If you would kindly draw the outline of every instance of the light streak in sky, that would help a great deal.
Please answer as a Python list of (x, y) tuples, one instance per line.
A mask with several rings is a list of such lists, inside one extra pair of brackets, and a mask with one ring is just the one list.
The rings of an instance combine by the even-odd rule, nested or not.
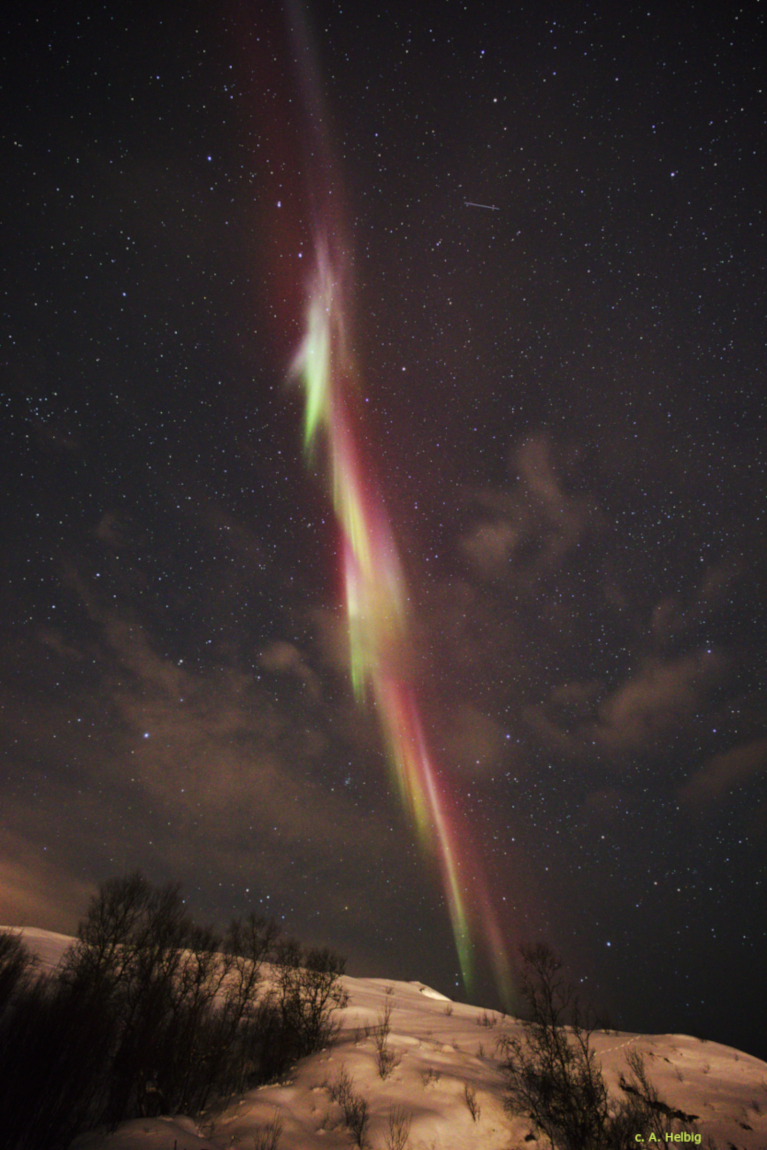
[[(355, 403), (356, 381), (347, 340), (344, 262), (339, 223), (325, 196), (326, 219), (320, 207), (315, 232), (313, 277), (309, 287), (304, 336), (292, 366), (304, 390), (304, 450), (313, 459), (319, 439), (324, 441), (334, 510), (342, 535), (342, 569), (349, 640), (351, 677), (356, 699), (374, 703), (399, 795), (424, 847), (437, 860), (465, 986), (471, 990), (475, 970), (474, 941), (480, 932), (494, 966), (499, 993), (509, 1003), (511, 988), (506, 948), (468, 830), (448, 790), (444, 773), (436, 764), (426, 738), (421, 708), (409, 668), (412, 662), (408, 612), (408, 589), (385, 505), (370, 459), (365, 455)], [(323, 134), (305, 24), (293, 7), (294, 33), (304, 65), (303, 77), (315, 133)], [(324, 134), (319, 142), (325, 145), (325, 177), (330, 167)]]
[(373, 697), (399, 793), (422, 841), (438, 861), (464, 982), (470, 989), (474, 973), (472, 920), (481, 918), (501, 994), (508, 998), (510, 985), (505, 945), (477, 863), (470, 858), (469, 840), (450, 803), (445, 783), (436, 767), (425, 736), (420, 706), (409, 674), (408, 591), (385, 505), (355, 429), (352, 413), (353, 369), (346, 351), (345, 325), (340, 276), (336, 274), (326, 242), (317, 240), (315, 254), (316, 264), (308, 300), (305, 335), (293, 363), (293, 372), (301, 379), (304, 391), (304, 444), (307, 455), (312, 456), (319, 436), (325, 439), (333, 504), (342, 535), (342, 560), (350, 650), (351, 680), (358, 700)]
[(345, 357), (343, 307), (326, 244), (317, 243), (316, 267), (307, 310), (306, 333), (292, 367), (303, 383), (305, 395), (304, 446), (310, 454), (321, 430), (326, 442), (334, 509), (342, 532), (343, 567), (353, 689), (360, 700), (370, 693), (376, 706), (400, 794), (423, 840), (429, 843), (439, 863), (464, 980), (470, 986), (473, 974), (471, 941), (464, 891), (465, 883), (451, 819), (426, 742), (420, 711), (413, 686), (400, 670), (407, 662), (407, 588), (385, 507), (354, 432), (347, 393), (351, 368)]

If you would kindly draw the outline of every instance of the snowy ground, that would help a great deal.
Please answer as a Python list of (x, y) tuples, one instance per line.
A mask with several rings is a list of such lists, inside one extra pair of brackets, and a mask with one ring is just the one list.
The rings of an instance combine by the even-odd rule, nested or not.
[[(110, 1135), (88, 1134), (76, 1139), (71, 1150), (258, 1150), (260, 1133), (277, 1114), (283, 1123), (278, 1150), (345, 1150), (355, 1144), (344, 1124), (340, 1105), (332, 1100), (326, 1087), (350, 1075), (353, 1092), (366, 1100), (369, 1114), (368, 1145), (373, 1150), (393, 1148), (388, 1117), (399, 1110), (410, 1118), (409, 1150), (505, 1150), (536, 1145), (527, 1122), (504, 1113), (503, 1087), (496, 1047), (500, 1034), (521, 1032), (521, 1024), (490, 1011), (453, 1002), (422, 984), (344, 978), (350, 1004), (339, 1013), (342, 1029), (335, 1046), (300, 1063), (286, 1082), (250, 1091), (223, 1110), (194, 1121), (184, 1117), (134, 1120)], [(642, 1035), (597, 1031), (592, 1042), (609, 1085), (617, 1092), (627, 1050), (636, 1049), (644, 1056), (649, 1077), (666, 1103), (693, 1116), (704, 1141), (710, 1135), (721, 1150), (765, 1150), (767, 1146), (767, 1063), (727, 1047), (682, 1035)], [(46, 968), (54, 968), (70, 938), (27, 928), (23, 936)], [(375, 1030), (388, 1006), (392, 1007), (387, 1048), (394, 1064), (385, 1080), (379, 1075)]]

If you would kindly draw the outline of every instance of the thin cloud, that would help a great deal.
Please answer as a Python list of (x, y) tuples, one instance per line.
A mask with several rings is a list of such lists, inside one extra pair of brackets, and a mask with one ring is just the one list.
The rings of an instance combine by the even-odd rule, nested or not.
[(263, 650), (259, 657), (259, 663), (265, 670), (281, 674), (288, 674), (294, 676), (306, 687), (309, 697), (314, 701), (319, 701), (322, 694), (320, 680), (307, 663), (298, 648), (294, 645), (284, 641), (275, 641)]
[(616, 689), (599, 707), (595, 736), (603, 748), (613, 753), (657, 746), (659, 739), (672, 737), (689, 722), (703, 702), (721, 671), (721, 660), (714, 654), (705, 651), (685, 655), (666, 661), (654, 656), (644, 658), (636, 674)]
[(488, 775), (502, 761), (507, 750), (507, 733), (501, 725), (472, 704), (468, 703), (459, 707), (449, 724), (445, 742), (448, 757), (457, 768), (469, 775)]
[(512, 458), (512, 468), (516, 481), (511, 491), (475, 491), (471, 497), (473, 502), (492, 516), (472, 525), (458, 542), (459, 551), (477, 576), (489, 582), (505, 579), (520, 587), (533, 587), (542, 575), (556, 569), (583, 537), (590, 524), (597, 525), (600, 519), (595, 505), (582, 496), (567, 492), (555, 466), (551, 441), (546, 435), (529, 438), (516, 446)]
[(737, 570), (733, 564), (719, 564), (708, 569), (698, 585), (687, 599), (680, 596), (666, 596), (657, 604), (652, 613), (650, 627), (652, 635), (661, 643), (689, 632), (706, 620), (725, 598), (738, 574)]
[(0, 860), (0, 924), (12, 926), (39, 926), (64, 933), (72, 932), (94, 889), (63, 865), (57, 854), (50, 856), (28, 841), (27, 835), (6, 830), (3, 835), (3, 851)]
[(707, 806), (722, 799), (736, 787), (744, 785), (767, 771), (767, 737), (737, 746), (713, 756), (679, 791), (679, 802), (696, 806)]

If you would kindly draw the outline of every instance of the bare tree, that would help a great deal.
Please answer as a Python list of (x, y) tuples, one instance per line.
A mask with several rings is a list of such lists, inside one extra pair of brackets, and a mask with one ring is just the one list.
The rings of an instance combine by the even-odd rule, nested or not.
[[(334, 1031), (333, 1010), (347, 1001), (341, 978), (345, 961), (329, 950), (305, 949), (293, 941), (281, 942), (276, 924), (254, 915), (232, 923), (225, 934), (193, 924), (177, 884), (156, 888), (137, 872), (103, 884), (78, 928), (78, 937), (55, 976), (34, 976), (27, 953), (16, 936), (0, 935), (0, 1121), (4, 1150), (63, 1150), (79, 1132), (101, 1124), (111, 1128), (127, 1118), (171, 1112), (199, 1113), (213, 1096), (223, 1099), (283, 1072), (295, 1059), (328, 1042)], [(261, 969), (266, 960), (277, 963), (277, 988), (264, 993)], [(280, 1131), (270, 1128), (263, 1135), (276, 1143)]]
[(291, 1034), (294, 1047), (293, 1057), (302, 1057), (319, 1049), (335, 1036), (336, 1030), (333, 1011), (346, 1005), (349, 997), (341, 982), (346, 960), (328, 948), (311, 948), (305, 951), (297, 941), (288, 938), (277, 944), (273, 959), (277, 974), (277, 1002), (287, 1033)]
[(539, 1134), (545, 1134), (554, 1150), (622, 1150), (637, 1133), (647, 1140), (652, 1132), (659, 1142), (667, 1132), (692, 1131), (692, 1116), (666, 1106), (648, 1080), (640, 1056), (629, 1054), (630, 1080), (620, 1080), (627, 1099), (611, 1104), (605, 1082), (591, 1045), (592, 1028), (586, 1022), (576, 993), (562, 973), (562, 960), (544, 943), (522, 948), (521, 991), (528, 1004), (529, 1018), (523, 1022), (524, 1038), (504, 1036), (498, 1042), (506, 1057), (504, 1067), (507, 1110), (527, 1116)]
[[(506, 1108), (529, 1117), (536, 1129), (547, 1136), (555, 1150), (601, 1150), (605, 1146), (604, 1133), (609, 1114), (607, 1089), (590, 1046), (589, 1031), (583, 1027), (577, 996), (562, 975), (562, 962), (545, 943), (522, 947), (521, 991), (528, 1004), (530, 1017), (524, 1024), (524, 1039), (506, 1036), (499, 1043), (505, 1054)], [(564, 1027), (566, 1018), (571, 1022), (569, 1028)]]
[(38, 963), (37, 958), (31, 954), (19, 933), (9, 930), (2, 930), (0, 934), (0, 1016), (13, 995), (28, 985)]

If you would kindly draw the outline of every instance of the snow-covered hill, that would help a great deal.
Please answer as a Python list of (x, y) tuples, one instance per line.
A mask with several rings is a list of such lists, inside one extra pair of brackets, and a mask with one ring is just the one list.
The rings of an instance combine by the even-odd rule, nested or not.
[[(268, 1124), (277, 1118), (282, 1125), (277, 1150), (340, 1150), (354, 1145), (338, 1101), (333, 1101), (349, 1078), (351, 1095), (367, 1102), (367, 1145), (373, 1150), (396, 1147), (396, 1119), (409, 1125), (409, 1140), (398, 1145), (416, 1150), (506, 1150), (519, 1146), (536, 1147), (528, 1121), (505, 1114), (497, 1042), (500, 1035), (521, 1032), (521, 1024), (490, 1011), (453, 1002), (422, 984), (344, 977), (349, 997), (349, 1005), (339, 1013), (341, 1029), (336, 1045), (299, 1063), (286, 1082), (256, 1089), (233, 1101), (225, 1110), (194, 1120), (184, 1117), (133, 1120), (109, 1135), (93, 1133), (78, 1137), (71, 1150), (253, 1150)], [(767, 1146), (767, 1063), (722, 1045), (682, 1035), (643, 1035), (597, 1031), (591, 1040), (609, 1085), (618, 1095), (627, 1049), (642, 1053), (650, 1078), (667, 1104), (694, 1116), (703, 1141), (710, 1136), (720, 1149), (761, 1150)], [(39, 930), (25, 929), (24, 938), (46, 969), (54, 969), (70, 938)], [(375, 1031), (390, 1010), (386, 1057), (390, 1064), (388, 1076), (382, 1079)]]

